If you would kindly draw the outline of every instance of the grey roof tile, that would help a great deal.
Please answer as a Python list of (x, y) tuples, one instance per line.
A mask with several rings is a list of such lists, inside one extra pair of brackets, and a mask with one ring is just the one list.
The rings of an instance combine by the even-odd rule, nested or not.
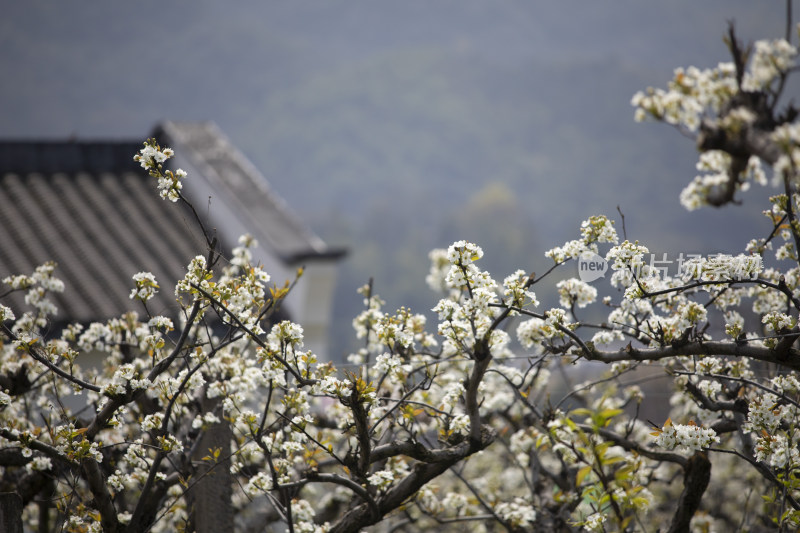
[[(153, 272), (162, 289), (147, 306), (151, 313), (176, 316), (178, 310), (174, 298), (174, 285), (193, 256), (205, 252), (205, 243), (189, 210), (159, 198), (155, 182), (131, 157), (142, 147), (141, 142), (64, 142), (0, 141), (0, 279), (12, 274), (30, 274), (36, 266), (50, 259), (59, 263), (55, 274), (65, 282), (65, 294), (53, 296), (59, 311), (56, 320), (85, 322), (104, 320), (141, 305), (130, 300), (133, 274), (145, 270)], [(227, 211), (237, 214), (239, 226), (258, 228), (258, 236), (277, 258), (287, 263), (307, 258), (332, 259), (342, 256), (344, 250), (330, 249), (301, 222), (269, 187), (267, 181), (212, 123), (164, 123), (157, 131), (162, 146), (166, 141), (202, 174), (193, 178), (209, 184), (216, 202), (227, 203)], [(205, 205), (207, 200), (194, 191), (190, 175), (183, 190), (197, 206)], [(22, 310), (23, 293), (14, 293), (2, 302)], [(215, 210), (211, 209), (210, 228), (226, 223), (222, 220), (215, 220)], [(222, 250), (228, 252), (233, 244), (222, 239)]]
[[(65, 294), (55, 296), (60, 319), (85, 322), (112, 317), (137, 306), (128, 298), (133, 285), (132, 275), (141, 270), (152, 271), (161, 285), (161, 291), (149, 305), (151, 312), (175, 315), (177, 308), (172, 296), (175, 280), (182, 276), (183, 269), (195, 253), (191, 229), (184, 222), (181, 210), (162, 201), (155, 192), (151, 177), (127, 172), (90, 174), (83, 172), (68, 174), (59, 172), (50, 174), (5, 174), (0, 177), (0, 219), (7, 230), (0, 235), (0, 277), (18, 273), (29, 273), (40, 263), (53, 259), (58, 265), (56, 273), (66, 284)], [(12, 305), (22, 308), (22, 293), (11, 297)]]

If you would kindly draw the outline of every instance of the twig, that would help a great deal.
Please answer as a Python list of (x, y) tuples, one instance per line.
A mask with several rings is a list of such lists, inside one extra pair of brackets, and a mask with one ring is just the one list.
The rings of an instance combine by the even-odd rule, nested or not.
[(625, 217), (619, 205), (617, 205), (616, 208), (621, 218), (622, 227), (623, 233), (623, 237), (626, 241), (627, 239), (627, 234), (625, 222)]

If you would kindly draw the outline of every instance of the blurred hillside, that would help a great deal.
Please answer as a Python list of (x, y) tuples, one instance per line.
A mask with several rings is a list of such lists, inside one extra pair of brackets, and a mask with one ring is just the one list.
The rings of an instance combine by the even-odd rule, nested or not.
[(391, 309), (402, 304), (424, 312), (435, 300), (423, 290), (428, 250), (462, 237), (479, 243), (487, 252), (486, 266), (501, 278), (517, 267), (542, 273), (549, 265), (543, 251), (574, 236), (580, 221), (592, 214), (624, 212), (629, 238), (661, 244), (660, 252), (712, 252), (739, 250), (752, 235), (744, 229), (760, 223), (755, 198), (766, 193), (753, 190), (742, 208), (686, 213), (678, 205), (678, 194), (694, 175), (695, 151), (691, 142), (665, 126), (634, 124), (629, 101), (634, 92), (647, 86), (664, 86), (677, 65), (711, 66), (728, 58), (721, 38), (728, 20), (735, 19), (741, 36), (752, 39), (782, 35), (783, 9), (745, 0), (581, 3), (484, 2), (480, 0), (307, 2), (247, 1), (232, 4), (209, 1), (102, 3), (86, 7), (36, 0), (7, 4), (0, 25), (0, 69), (7, 79), (0, 86), (0, 137), (144, 137), (159, 119), (214, 120), (268, 177), (277, 191), (327, 240), (352, 247), (342, 271), (335, 317), (348, 334), (334, 338), (334, 350), (346, 351), (350, 320), (361, 304), (354, 290), (372, 277)]

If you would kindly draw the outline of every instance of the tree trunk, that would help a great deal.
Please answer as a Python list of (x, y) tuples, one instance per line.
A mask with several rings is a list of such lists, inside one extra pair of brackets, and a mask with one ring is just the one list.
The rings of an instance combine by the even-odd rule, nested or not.
[(684, 489), (680, 497), (677, 509), (668, 533), (679, 533), (689, 531), (690, 521), (698, 509), (711, 477), (711, 464), (705, 452), (697, 451), (689, 460), (685, 469), (684, 478)]
[[(229, 423), (222, 419), (222, 408), (218, 400), (210, 400), (204, 397), (203, 406), (204, 412), (214, 412), (221, 421), (207, 428), (199, 438), (201, 443), (196, 447), (192, 460), (195, 466), (194, 485), (189, 494), (191, 509), (191, 520), (197, 533), (234, 533), (234, 520), (232, 504), (232, 476), (230, 472), (230, 445), (232, 437), (232, 431)], [(214, 460), (214, 452), (218, 448), (220, 454)], [(212, 457), (208, 460), (203, 460), (204, 457)]]
[(19, 495), (13, 492), (0, 493), (0, 531), (7, 533), (23, 533), (22, 518), (22, 500)]

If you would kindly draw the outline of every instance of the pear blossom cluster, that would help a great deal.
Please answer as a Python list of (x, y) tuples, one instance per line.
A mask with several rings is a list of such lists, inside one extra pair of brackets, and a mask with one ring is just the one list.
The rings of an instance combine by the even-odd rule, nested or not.
[(765, 434), (758, 438), (755, 448), (755, 459), (769, 465), (774, 468), (784, 470), (795, 470), (800, 468), (800, 452), (798, 449), (797, 442), (792, 442), (783, 434), (776, 435)]
[(798, 168), (800, 168), (800, 124), (796, 123), (787, 123), (776, 128), (772, 134), (772, 138), (782, 152), (772, 167), (776, 176), (789, 176), (796, 173)]
[(150, 139), (144, 143), (144, 147), (133, 157), (134, 161), (139, 162), (142, 168), (148, 170), (155, 170), (168, 159), (174, 156), (174, 151), (170, 148), (166, 147), (162, 148), (157, 144), (154, 139)]
[(691, 258), (684, 263), (682, 271), (682, 278), (686, 281), (692, 280), (705, 281), (732, 281), (752, 279), (756, 279), (763, 270), (763, 258), (757, 254), (740, 254), (735, 256), (728, 254), (716, 254), (709, 257), (701, 257)]
[(158, 285), (153, 274), (148, 272), (139, 272), (132, 277), (137, 286), (131, 291), (130, 298), (133, 299), (137, 299), (146, 302), (152, 298), (158, 291), (159, 286)]
[[(60, 293), (64, 291), (64, 282), (54, 275), (57, 266), (55, 262), (48, 262), (36, 267), (32, 275), (11, 275), (3, 279), (2, 283), (8, 286), (13, 291), (26, 291), (24, 299), (26, 304), (32, 309), (20, 316), (16, 323), (15, 329), (23, 332), (36, 326), (43, 327), (46, 323), (47, 317), (55, 315), (58, 309), (50, 297), (50, 293)], [(0, 309), (0, 321), (15, 320), (16, 316), (12, 309)]]
[(560, 298), (560, 303), (564, 308), (569, 308), (573, 305), (577, 305), (579, 308), (583, 308), (595, 301), (597, 297), (597, 289), (582, 281), (574, 278), (558, 282), (557, 287)]
[(735, 64), (731, 62), (719, 63), (716, 68), (704, 69), (693, 67), (676, 69), (667, 90), (649, 88), (645, 91), (636, 92), (630, 103), (636, 108), (635, 120), (642, 121), (649, 116), (671, 124), (683, 126), (692, 131), (697, 130), (703, 117), (708, 113), (720, 113), (725, 103), (731, 100), (740, 90), (749, 91), (763, 90), (771, 85), (794, 66), (798, 50), (784, 39), (756, 41), (748, 69), (744, 74), (741, 88), (737, 85)]
[(668, 83), (668, 90), (649, 88), (645, 91), (639, 91), (632, 98), (631, 103), (636, 109), (635, 117), (636, 121), (643, 121), (649, 116), (674, 125), (681, 125), (692, 131), (698, 130), (702, 118), (707, 108), (717, 113), (727, 101), (738, 92), (735, 76), (735, 67), (733, 63), (725, 62), (709, 69), (700, 69), (696, 67), (680, 68), (675, 69), (673, 79)]
[(710, 447), (719, 442), (720, 439), (712, 428), (704, 428), (693, 423), (685, 424), (674, 424), (668, 419), (666, 424), (661, 429), (652, 433), (656, 436), (655, 443), (656, 445), (669, 450), (678, 449), (689, 452), (699, 450)]
[(592, 532), (601, 532), (605, 530), (603, 524), (606, 520), (606, 514), (598, 512), (591, 515), (583, 522), (583, 526), (584, 530)]
[(578, 259), (582, 254), (589, 253), (597, 254), (599, 250), (598, 244), (609, 243), (614, 244), (618, 244), (618, 236), (614, 227), (614, 222), (603, 215), (595, 215), (582, 222), (581, 227), (581, 238), (569, 241), (562, 246), (553, 248), (546, 252), (545, 256), (553, 259), (556, 263), (560, 263), (570, 259)]
[(537, 307), (539, 302), (534, 292), (528, 289), (531, 278), (521, 268), (505, 278), (503, 282), (503, 294), (506, 304), (513, 307)]
[(173, 172), (172, 170), (167, 170), (158, 177), (158, 182), (157, 186), (162, 199), (166, 199), (172, 202), (176, 202), (180, 197), (180, 191), (182, 190), (183, 184), (182, 180), (186, 178), (187, 174), (184, 170), (179, 168)]
[[(747, 138), (750, 132), (764, 127), (766, 117), (758, 116), (763, 110), (741, 98), (742, 94), (773, 96), (783, 90), (787, 76), (796, 66), (798, 49), (785, 39), (757, 40), (750, 49), (735, 55), (733, 62), (720, 63), (716, 68), (704, 69), (693, 67), (676, 69), (666, 90), (650, 88), (636, 93), (630, 103), (636, 108), (635, 119), (640, 122), (649, 117), (674, 125), (688, 132), (717, 129), (727, 138)], [(685, 209), (692, 210), (708, 205), (719, 205), (732, 199), (732, 192), (747, 190), (752, 182), (766, 185), (767, 179), (761, 163), (762, 153), (750, 155), (744, 167), (732, 164), (732, 158), (728, 151), (710, 149), (701, 151), (697, 169), (705, 173), (698, 176), (681, 192), (680, 200)], [(780, 181), (797, 169), (797, 143), (791, 140), (796, 124), (779, 124), (771, 134), (772, 140), (783, 150), (776, 162), (769, 157), (776, 181)], [(737, 62), (746, 69), (737, 73)]]
[[(730, 180), (731, 156), (725, 152), (717, 150), (709, 150), (701, 154), (696, 168), (703, 173), (695, 177), (680, 193), (680, 203), (687, 211), (692, 211), (704, 206), (710, 205), (710, 199), (716, 195), (720, 195), (729, 184)], [(743, 170), (735, 178), (735, 191), (747, 191), (752, 183), (766, 185), (768, 180), (760, 159), (756, 156), (751, 156)], [(734, 127), (731, 119), (738, 115), (732, 111), (726, 118), (724, 125), (730, 128)], [(746, 121), (743, 117), (741, 125), (737, 123), (736, 127), (743, 128)]]
[(749, 91), (757, 91), (768, 87), (778, 78), (794, 67), (798, 52), (797, 48), (784, 39), (777, 39), (773, 40), (759, 40), (754, 43), (750, 68), (742, 83), (742, 89)]
[(536, 516), (536, 511), (529, 503), (520, 498), (516, 498), (513, 502), (504, 502), (499, 504), (494, 508), (500, 517), (508, 522), (514, 527), (529, 527), (534, 523)]
[(207, 268), (206, 258), (201, 255), (197, 255), (190, 263), (187, 268), (187, 272), (183, 279), (176, 284), (175, 291), (175, 297), (182, 300), (183, 294), (192, 294), (195, 299), (201, 299), (201, 294), (198, 289), (206, 291), (212, 290), (213, 286), (209, 281), (213, 275)]
[[(707, 311), (705, 307), (693, 301), (680, 303), (675, 314), (657, 321), (658, 327), (663, 333), (665, 340), (672, 340), (680, 337), (687, 329), (696, 327), (706, 322), (707, 316)], [(656, 333), (656, 329), (652, 327), (648, 327), (650, 333)]]
[(594, 215), (582, 222), (580, 228), (581, 237), (584, 243), (591, 245), (595, 243), (605, 243), (618, 244), (618, 237), (613, 221), (602, 215)]
[(570, 327), (570, 323), (563, 309), (555, 308), (545, 313), (545, 318), (534, 317), (522, 322), (517, 328), (517, 340), (526, 348), (531, 348), (547, 342), (564, 338), (566, 329)]
[(132, 158), (136, 161), (140, 163), (141, 167), (147, 170), (151, 177), (157, 178), (158, 182), (157, 186), (161, 198), (176, 202), (180, 197), (180, 192), (182, 189), (182, 180), (186, 178), (187, 174), (184, 170), (178, 169), (174, 171), (170, 170), (163, 170), (163, 163), (175, 155), (174, 150), (167, 147), (162, 148), (156, 143), (155, 139), (149, 139), (144, 143), (144, 147)]
[(762, 317), (762, 322), (766, 325), (767, 329), (776, 333), (793, 328), (796, 322), (794, 318), (784, 313), (771, 312), (766, 314)]
[(426, 283), (431, 290), (437, 292), (445, 292), (449, 288), (446, 281), (446, 278), (450, 268), (450, 263), (446, 249), (435, 249), (430, 251), (428, 256), (430, 263), (429, 273), (426, 277)]
[(554, 247), (546, 252), (547, 257), (552, 258), (556, 263), (560, 263), (570, 259), (576, 259), (586, 252), (591, 250), (583, 240), (576, 239), (566, 242), (562, 247)]
[(612, 247), (606, 255), (606, 261), (610, 262), (613, 273), (611, 279), (612, 285), (618, 287), (628, 287), (634, 284), (635, 276), (646, 278), (651, 275), (650, 266), (644, 259), (645, 255), (649, 253), (649, 249), (645, 246), (639, 244), (638, 241), (632, 243), (627, 240), (616, 246)]
[(752, 400), (749, 405), (748, 418), (745, 429), (756, 433), (763, 431), (769, 434), (774, 434), (784, 418), (788, 414), (786, 408), (778, 399), (774, 394), (768, 393), (757, 397)]
[(12, 321), (16, 318), (14, 314), (12, 309), (3, 305), (0, 305), (0, 322)]
[[(500, 298), (498, 285), (489, 272), (479, 270), (475, 263), (484, 255), (482, 249), (477, 245), (464, 241), (457, 241), (450, 246), (445, 254), (449, 264), (442, 267), (448, 271), (444, 278), (446, 287), (451, 291), (447, 298), (443, 298), (433, 309), (439, 318), (438, 334), (445, 339), (443, 347), (447, 352), (456, 353), (469, 352), (471, 347), (478, 341), (485, 338), (491, 348), (502, 351), (508, 345), (509, 337), (505, 332), (491, 328), (499, 313)], [(523, 305), (536, 302), (535, 294), (527, 290), (520, 271), (507, 277), (504, 293)], [(432, 257), (439, 258), (439, 253)]]

